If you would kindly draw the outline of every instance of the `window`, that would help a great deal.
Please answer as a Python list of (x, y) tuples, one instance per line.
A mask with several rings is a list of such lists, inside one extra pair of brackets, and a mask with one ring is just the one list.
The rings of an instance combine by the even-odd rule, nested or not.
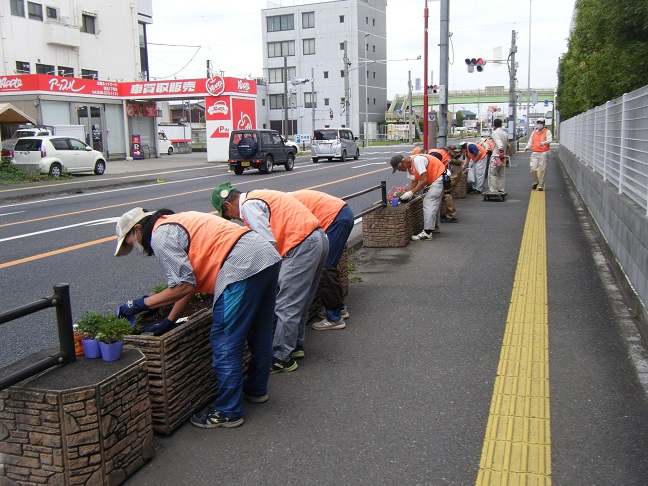
[(36, 73), (39, 74), (55, 75), (56, 73), (55, 67), (52, 65), (48, 65), (36, 63)]
[(82, 69), (81, 72), (81, 78), (92, 79), (98, 79), (98, 71), (92, 70)]
[(344, 15), (340, 15), (339, 18), (340, 23), (344, 23)]
[(28, 62), (16, 61), (16, 71), (15, 69), (16, 74), (30, 74), (30, 63)]
[(344, 70), (340, 70), (340, 75), (341, 77), (345, 77), (345, 72)]
[(368, 17), (366, 17), (365, 19), (366, 21), (367, 26), (369, 22), (369, 21)]
[(86, 148), (86, 144), (76, 139), (72, 138), (68, 139), (68, 140), (72, 150), (85, 150)]
[(368, 53), (369, 49), (369, 45), (370, 44), (366, 43), (366, 50)]
[(267, 31), (270, 32), (279, 31), (294, 30), (294, 17), (293, 13), (288, 15), (283, 15), (267, 17)]
[(302, 15), (302, 28), (315, 28), (314, 12), (303, 12)]
[(374, 107), (376, 104), (376, 100), (374, 97), (373, 102)]
[(315, 39), (303, 39), (303, 54), (306, 55), (311, 55), (315, 54)]
[(323, 74), (324, 79), (328, 79), (329, 73), (328, 71), (324, 71)]
[(280, 42), (272, 42), (268, 43), (268, 57), (270, 58), (275, 57), (294, 56), (294, 41), (284, 41)]
[(372, 25), (375, 26), (376, 24), (375, 23), (375, 19), (372, 19)]
[(376, 79), (376, 73), (374, 70), (373, 75), (373, 79)]
[(344, 50), (344, 42), (341, 42), (340, 45), (340, 50)]
[(375, 45), (371, 46), (373, 47), (373, 52), (375, 53), (376, 52), (375, 48), (376, 49)]
[(269, 99), (270, 109), (282, 109), (283, 107), (283, 94), (271, 94), (270, 96), (269, 94)]
[(316, 93), (308, 92), (309, 93), (304, 93), (304, 108), (316, 108)]
[(82, 19), (81, 32), (93, 34), (96, 34), (96, 27), (95, 25), (96, 21), (96, 17), (92, 15), (83, 13), (82, 15)]
[(11, 15), (15, 16), (19, 16), (24, 18), (25, 16), (24, 0), (10, 0), (10, 5)]
[(324, 104), (325, 106), (329, 106), (329, 98), (324, 98)]
[(68, 139), (66, 138), (54, 138), (50, 140), (53, 147), (58, 150), (70, 150), (70, 147), (68, 143)]
[(43, 12), (42, 5), (37, 3), (27, 2), (28, 10), (28, 17), (33, 20), (38, 20), (43, 21)]
[(58, 11), (58, 9), (53, 7), (46, 6), (46, 15), (48, 19), (52, 19), (55, 20), (59, 18)]
[(266, 106), (266, 101), (264, 97), (261, 101), (262, 102), (262, 106)]
[[(268, 83), (284, 83), (284, 68), (282, 67), (280, 68), (272, 68), (268, 69)], [(289, 79), (296, 76), (296, 67), (287, 67), (287, 79)]]
[(74, 77), (74, 69), (70, 67), (60, 66), (58, 66), (58, 75), (61, 76)]

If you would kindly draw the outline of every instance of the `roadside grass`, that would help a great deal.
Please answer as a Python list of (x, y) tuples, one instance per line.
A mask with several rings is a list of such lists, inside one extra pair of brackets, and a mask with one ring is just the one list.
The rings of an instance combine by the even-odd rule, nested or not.
[(48, 175), (37, 174), (26, 172), (3, 159), (0, 163), (0, 185), (5, 185), (25, 183), (41, 182), (46, 181), (72, 178), (73, 176), (65, 174), (58, 178), (51, 177)]

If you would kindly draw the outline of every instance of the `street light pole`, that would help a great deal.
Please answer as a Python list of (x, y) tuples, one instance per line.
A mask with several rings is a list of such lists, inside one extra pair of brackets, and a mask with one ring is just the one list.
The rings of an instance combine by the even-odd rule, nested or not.
[[(365, 145), (367, 147), (369, 146), (368, 125), (368, 107), (369, 103), (368, 98), (368, 64), (366, 64), (365, 67), (365, 125), (364, 129)], [(368, 51), (367, 46), (367, 39), (370, 34), (369, 32), (364, 35), (365, 41), (365, 57)]]

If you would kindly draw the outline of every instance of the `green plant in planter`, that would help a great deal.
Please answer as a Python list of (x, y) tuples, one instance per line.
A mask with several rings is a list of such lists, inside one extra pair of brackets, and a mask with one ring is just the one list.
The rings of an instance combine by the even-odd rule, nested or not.
[(121, 318), (116, 315), (108, 313), (102, 316), (102, 320), (99, 326), (99, 331), (94, 338), (97, 340), (109, 344), (118, 341), (123, 340), (124, 336), (134, 334), (135, 331), (128, 320), (124, 318)]
[(104, 318), (102, 315), (95, 312), (91, 311), (87, 312), (76, 322), (75, 327), (76, 331), (82, 333), (86, 339), (92, 339), (96, 336), (99, 331), (99, 325), (103, 322)]

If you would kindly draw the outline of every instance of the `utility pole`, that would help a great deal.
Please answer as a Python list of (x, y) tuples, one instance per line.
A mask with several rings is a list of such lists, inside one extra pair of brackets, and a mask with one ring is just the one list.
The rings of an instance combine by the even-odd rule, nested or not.
[(347, 48), (347, 41), (344, 41), (344, 104), (346, 128), (350, 128), (350, 115), (349, 111), (350, 106), (349, 95), (349, 62)]
[(207, 78), (209, 79), (213, 76), (211, 60), (207, 60), (206, 63), (206, 70)]
[(449, 0), (441, 0), (440, 19), (440, 73), (439, 96), (439, 146), (444, 147), (446, 143), (448, 120), (448, 82), (449, 42)]
[(423, 92), (424, 92), (423, 100), (424, 100), (422, 117), (423, 119), (423, 150), (427, 152), (428, 148), (429, 129), (428, 126), (429, 121), (428, 104), (429, 99), (428, 90), (428, 46), (428, 21), (429, 13), (427, 0), (425, 0), (424, 17), (424, 88)]
[(515, 55), (517, 51), (516, 40), (516, 33), (513, 29), (512, 36), (510, 54), (509, 59), (510, 57), (509, 73), (510, 77), (509, 98), (509, 116), (508, 129), (509, 137), (512, 137), (513, 144), (515, 142), (517, 133), (516, 129), (517, 119), (516, 86), (516, 66)]
[(284, 82), (284, 97), (283, 101), (284, 117), (284, 124), (282, 132), (284, 136), (288, 135), (287, 131), (288, 127), (288, 78), (287, 58), (288, 57), (284, 56), (284, 74), (283, 78)]
[(314, 133), (315, 127), (315, 113), (317, 97), (316, 95), (314, 81), (314, 68), (311, 68), (311, 76), (312, 98), (312, 114), (311, 112), (312, 120), (312, 125), (311, 134)]
[(413, 143), (412, 128), (412, 88), (411, 75), (411, 71), (408, 71), (408, 111), (408, 136), (409, 136), (408, 140), (410, 145)]

